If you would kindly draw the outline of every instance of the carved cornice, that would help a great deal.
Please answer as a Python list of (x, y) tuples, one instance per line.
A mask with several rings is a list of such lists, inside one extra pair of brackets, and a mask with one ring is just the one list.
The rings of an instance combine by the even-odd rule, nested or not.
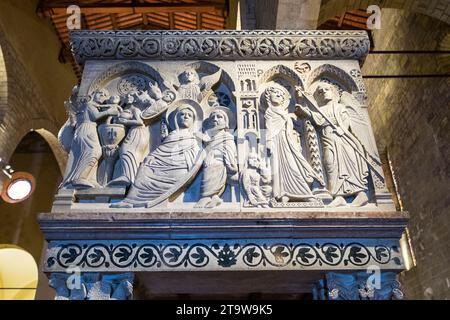
[(374, 211), (362, 212), (310, 212), (278, 211), (254, 212), (250, 211), (242, 212), (216, 212), (212, 215), (208, 212), (191, 212), (181, 211), (159, 212), (155, 210), (143, 212), (137, 210), (122, 212), (109, 209), (109, 212), (92, 211), (47, 213), (40, 215), (39, 222), (42, 230), (47, 240), (91, 239), (184, 239), (189, 238), (208, 239), (271, 238), (275, 234), (280, 237), (293, 238), (345, 238), (350, 234), (354, 237), (400, 239), (408, 220), (408, 215), (404, 212), (378, 212)]
[(327, 59), (346, 59), (363, 61), (369, 51), (370, 43), (367, 33), (363, 31), (299, 30), (301, 31), (275, 31), (271, 30), (263, 31), (228, 31), (72, 31), (71, 36), (71, 43), (72, 51), (78, 63), (82, 64), (88, 60), (150, 60), (155, 59), (174, 60), (252, 60), (256, 59), (260, 60)]

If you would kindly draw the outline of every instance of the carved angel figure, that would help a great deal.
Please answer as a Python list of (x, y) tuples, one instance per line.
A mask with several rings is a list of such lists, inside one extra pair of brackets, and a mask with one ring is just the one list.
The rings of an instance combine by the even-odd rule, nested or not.
[(133, 183), (139, 166), (140, 164), (148, 153), (150, 136), (148, 128), (145, 126), (141, 116), (141, 110), (135, 106), (135, 103), (133, 95), (129, 94), (124, 98), (123, 110), (119, 114), (116, 122), (123, 125), (128, 128), (128, 130), (124, 141), (123, 141), (119, 151), (118, 172), (117, 177), (108, 183), (109, 186), (116, 186), (127, 187)]
[(365, 152), (363, 146), (357, 137), (352, 132), (358, 132), (356, 123), (352, 120), (352, 116), (357, 118), (356, 121), (360, 122), (364, 122), (359, 113), (350, 106), (346, 106), (340, 102), (339, 93), (333, 85), (322, 81), (318, 85), (312, 98), (308, 93), (302, 93), (314, 108), (308, 108), (298, 105), (300, 111), (313, 121), (313, 123), (321, 129), (321, 140), (323, 148), (323, 162), (328, 178), (328, 188), (334, 198), (329, 206), (340, 206), (348, 204), (345, 198), (355, 196), (352, 205), (357, 206), (362, 206), (368, 203), (368, 195), (367, 197), (368, 183), (367, 179), (368, 173), (368, 166), (365, 158), (362, 156)]
[(265, 166), (262, 165), (256, 153), (250, 153), (248, 157), (247, 164), (246, 168), (243, 169), (241, 179), (243, 188), (247, 197), (248, 201), (252, 206), (259, 207), (269, 207), (269, 199), (272, 189), (270, 185), (271, 180), (270, 173)]
[(197, 115), (196, 109), (186, 104), (182, 104), (176, 108), (173, 112), (172, 130), (162, 144), (149, 154), (139, 168), (136, 178), (129, 191), (125, 199), (121, 202), (112, 204), (111, 207), (125, 208), (132, 207), (152, 207), (167, 199), (174, 194), (193, 178), (200, 168), (204, 155), (194, 134), (193, 128)]
[(219, 206), (222, 202), (221, 196), (225, 189), (227, 184), (238, 171), (237, 158), (237, 151), (233, 135), (228, 132), (229, 126), (229, 117), (225, 107), (215, 107), (211, 113), (207, 121), (211, 126), (207, 131), (210, 137), (203, 136), (202, 139), (205, 142), (207, 155), (203, 163), (203, 177), (201, 187), (201, 198), (197, 203), (195, 207), (200, 208), (213, 208)]
[(178, 93), (178, 99), (190, 99), (199, 102), (203, 99), (204, 93), (212, 88), (216, 84), (219, 82), (221, 75), (221, 70), (211, 75), (200, 78), (196, 70), (190, 66), (178, 76), (180, 85), (177, 89)]
[(106, 89), (102, 89), (94, 92), (92, 101), (77, 101), (82, 104), (76, 114), (76, 127), (73, 139), (70, 148), (69, 158), (63, 180), (62, 187), (66, 188), (70, 187), (77, 188), (86, 188), (99, 187), (97, 180), (97, 172), (98, 162), (102, 154), (102, 151), (97, 130), (97, 122), (109, 116), (116, 116), (119, 112), (118, 108), (112, 107), (103, 112), (99, 111), (99, 107), (104, 106), (105, 101), (110, 97)]
[(73, 87), (71, 95), (69, 99), (63, 103), (67, 113), (68, 118), (63, 126), (58, 133), (58, 139), (64, 150), (69, 153), (74, 135), (76, 127), (76, 115), (79, 110), (78, 109), (79, 105), (77, 101), (78, 91), (79, 93), (79, 88), (77, 85)]
[(273, 173), (273, 194), (276, 200), (284, 202), (295, 201), (315, 201), (316, 199), (312, 192), (310, 187), (314, 181), (321, 181), (303, 155), (299, 135), (292, 125), (297, 115), (288, 113), (289, 97), (289, 92), (279, 84), (274, 84), (266, 89), (263, 94), (263, 98), (268, 106), (265, 112), (266, 130), (266, 146), (271, 156)]

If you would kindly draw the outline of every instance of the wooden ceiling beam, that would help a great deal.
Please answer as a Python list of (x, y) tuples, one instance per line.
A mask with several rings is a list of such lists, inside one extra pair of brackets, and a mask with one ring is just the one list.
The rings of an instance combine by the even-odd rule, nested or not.
[(169, 29), (173, 30), (175, 25), (174, 20), (175, 20), (174, 17), (174, 13), (169, 13)]
[[(143, 3), (132, 7), (130, 4), (122, 4), (118, 3), (116, 4), (79, 4), (80, 9), (83, 14), (111, 14), (118, 13), (141, 14), (156, 12), (163, 13), (188, 12), (199, 13), (212, 13), (223, 16), (226, 9), (224, 5), (213, 3), (201, 3), (197, 4), (183, 3), (178, 3), (163, 5), (165, 4), (147, 4)], [(38, 8), (38, 12), (45, 17), (49, 17), (53, 15), (67, 15), (66, 11), (69, 4), (65, 5), (60, 3), (42, 2)]]
[(148, 25), (148, 17), (146, 13), (145, 13), (141, 15), (143, 16), (142, 17), (143, 25)]
[(202, 15), (201, 13), (197, 13), (196, 20), (196, 25), (197, 29), (202, 29)]
[(115, 14), (110, 14), (111, 23), (112, 25), (114, 30), (117, 30), (118, 28), (117, 19)]

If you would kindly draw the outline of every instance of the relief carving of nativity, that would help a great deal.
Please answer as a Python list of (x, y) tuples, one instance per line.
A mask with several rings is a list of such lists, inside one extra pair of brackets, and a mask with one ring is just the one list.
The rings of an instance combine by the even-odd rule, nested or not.
[(59, 134), (59, 141), (70, 156), (59, 192), (72, 194), (72, 203), (79, 206), (95, 203), (101, 204), (108, 210), (128, 208), (189, 208), (196, 210), (263, 208), (286, 208), (311, 209), (351, 207), (357, 210), (384, 205), (387, 192), (376, 146), (367, 113), (364, 88), (354, 65), (336, 66), (319, 61), (278, 63), (274, 61), (212, 62), (201, 61), (151, 62), (104, 63), (90, 78), (74, 88), (65, 105), (69, 117)]

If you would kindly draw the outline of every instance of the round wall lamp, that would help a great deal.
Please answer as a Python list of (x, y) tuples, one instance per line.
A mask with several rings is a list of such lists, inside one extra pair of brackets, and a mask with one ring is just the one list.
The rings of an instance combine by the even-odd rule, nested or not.
[(29, 198), (35, 190), (36, 184), (35, 178), (30, 173), (24, 172), (14, 172), (11, 174), (7, 174), (8, 178), (7, 180), (3, 182), (3, 186), (1, 194), (1, 197), (5, 202), (14, 204), (15, 203), (21, 202)]

